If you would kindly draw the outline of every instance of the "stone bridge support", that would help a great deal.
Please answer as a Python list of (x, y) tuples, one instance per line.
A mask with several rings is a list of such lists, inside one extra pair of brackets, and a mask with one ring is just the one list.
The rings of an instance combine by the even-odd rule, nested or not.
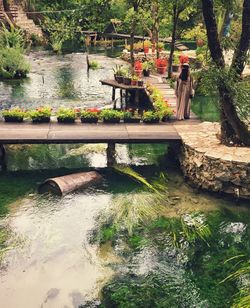
[(0, 171), (5, 171), (7, 167), (6, 162), (6, 152), (3, 144), (0, 144)]

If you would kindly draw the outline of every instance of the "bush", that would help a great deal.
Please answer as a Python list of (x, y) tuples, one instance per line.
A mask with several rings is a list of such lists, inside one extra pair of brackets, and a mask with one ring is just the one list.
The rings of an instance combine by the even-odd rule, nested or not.
[(23, 54), (21, 49), (13, 48), (6, 48), (4, 49), (0, 49), (0, 77), (11, 79), (14, 78), (26, 77), (28, 73), (30, 70), (30, 66), (26, 61)]
[(0, 47), (3, 48), (15, 48), (20, 49), (24, 47), (24, 36), (22, 30), (14, 28), (13, 26), (12, 26), (9, 31), (5, 26), (6, 25), (2, 25), (2, 28), (0, 32)]
[(119, 120), (123, 117), (123, 113), (119, 111), (115, 110), (106, 109), (101, 112), (101, 118), (104, 120)]

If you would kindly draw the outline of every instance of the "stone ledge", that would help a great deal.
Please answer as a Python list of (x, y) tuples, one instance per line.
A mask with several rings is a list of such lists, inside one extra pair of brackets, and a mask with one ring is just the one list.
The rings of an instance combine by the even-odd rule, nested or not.
[(201, 188), (217, 192), (221, 192), (242, 198), (250, 199), (250, 148), (242, 147), (228, 147), (221, 144), (220, 143), (216, 136), (219, 132), (219, 123), (214, 123), (204, 122), (196, 126), (180, 125), (174, 125), (177, 131), (181, 137), (183, 142), (182, 151), (180, 155), (180, 160), (184, 175), (188, 178), (197, 186)]

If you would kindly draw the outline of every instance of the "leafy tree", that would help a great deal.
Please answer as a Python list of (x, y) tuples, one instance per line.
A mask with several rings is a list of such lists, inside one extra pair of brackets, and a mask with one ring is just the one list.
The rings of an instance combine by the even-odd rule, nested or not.
[(214, 8), (214, 0), (202, 0), (202, 9), (207, 31), (208, 44), (213, 62), (218, 73), (217, 76), (217, 86), (220, 98), (221, 135), (221, 142), (226, 145), (239, 144), (243, 144), (250, 147), (250, 134), (247, 124), (241, 120), (237, 112), (236, 91), (234, 90), (234, 86), (239, 80), (246, 64), (250, 45), (250, 0), (244, 0), (242, 10), (242, 30), (240, 40), (235, 50), (233, 60), (230, 68), (227, 69), (220, 41)]

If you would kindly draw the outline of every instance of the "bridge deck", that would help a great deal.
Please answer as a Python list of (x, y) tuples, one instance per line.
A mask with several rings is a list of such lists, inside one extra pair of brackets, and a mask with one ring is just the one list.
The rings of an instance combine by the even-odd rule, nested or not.
[[(74, 124), (59, 124), (55, 122), (48, 124), (33, 124), (29, 122), (18, 124), (0, 122), (0, 143), (5, 144), (38, 144), (43, 143), (47, 144), (60, 143), (106, 143), (110, 142), (125, 143), (162, 143), (170, 141), (179, 141), (181, 139), (175, 127), (176, 122), (174, 120), (172, 123), (148, 124), (126, 124), (122, 123), (118, 124), (81, 124), (79, 121)], [(185, 124), (194, 125), (198, 124), (200, 122), (192, 119), (185, 121)]]

